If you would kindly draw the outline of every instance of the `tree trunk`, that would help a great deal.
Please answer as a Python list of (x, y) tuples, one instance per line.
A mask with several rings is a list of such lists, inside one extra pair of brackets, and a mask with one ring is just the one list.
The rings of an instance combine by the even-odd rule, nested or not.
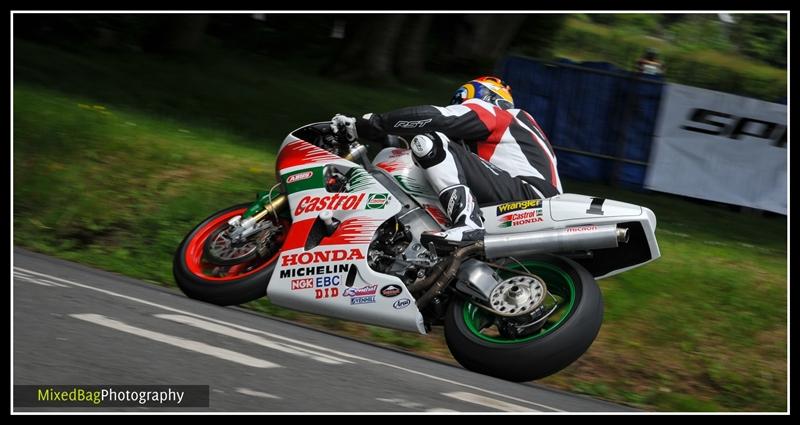
[(189, 14), (185, 15), (175, 15), (167, 17), (163, 25), (156, 29), (153, 35), (152, 33), (146, 42), (148, 50), (163, 52), (188, 52), (197, 50), (200, 46), (209, 21), (209, 16), (202, 14)]
[(341, 50), (337, 52), (332, 64), (327, 66), (326, 73), (348, 80), (361, 79), (376, 81), (384, 81), (393, 79), (393, 68), (394, 50), (401, 32), (402, 25), (405, 19), (405, 15), (354, 15), (347, 20), (344, 44)]
[(503, 55), (505, 54), (515, 37), (519, 32), (525, 19), (525, 15), (493, 15), (494, 24), (492, 25), (491, 36), (488, 41), (488, 45), (485, 46), (487, 57), (495, 63)]
[(525, 15), (496, 15), (483, 14), (479, 15), (465, 15), (455, 28), (453, 49), (447, 55), (447, 61), (451, 68), (455, 68), (466, 73), (479, 74), (488, 74), (492, 73), (498, 60), (507, 50), (518, 33), (525, 19)]
[(370, 80), (377, 81), (384, 81), (393, 79), (393, 63), (395, 47), (398, 39), (401, 33), (402, 26), (406, 18), (406, 15), (386, 15), (374, 20), (372, 35), (366, 45), (366, 50), (364, 53), (364, 77)]
[(408, 26), (408, 30), (402, 34), (397, 43), (396, 69), (399, 77), (406, 80), (414, 80), (420, 78), (424, 72), (428, 51), (427, 40), (433, 17), (432, 15), (417, 15), (412, 18)]

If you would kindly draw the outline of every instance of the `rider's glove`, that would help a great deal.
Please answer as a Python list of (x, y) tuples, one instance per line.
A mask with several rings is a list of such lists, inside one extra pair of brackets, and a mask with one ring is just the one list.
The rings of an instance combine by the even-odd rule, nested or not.
[(340, 114), (336, 114), (331, 121), (331, 128), (334, 134), (338, 134), (340, 131), (344, 131), (345, 137), (350, 142), (357, 140), (356, 122), (355, 118), (345, 116)]

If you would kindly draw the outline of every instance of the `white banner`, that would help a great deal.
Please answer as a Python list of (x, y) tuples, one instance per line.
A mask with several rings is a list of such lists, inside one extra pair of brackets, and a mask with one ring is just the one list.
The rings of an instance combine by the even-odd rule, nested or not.
[(645, 186), (650, 189), (787, 214), (787, 106), (724, 93), (676, 84), (669, 84), (664, 88)]

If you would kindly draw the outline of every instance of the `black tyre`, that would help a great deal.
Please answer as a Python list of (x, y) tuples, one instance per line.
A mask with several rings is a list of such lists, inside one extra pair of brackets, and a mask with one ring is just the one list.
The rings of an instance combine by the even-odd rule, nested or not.
[[(245, 212), (251, 204), (247, 203), (233, 206), (213, 214), (193, 229), (180, 244), (173, 259), (173, 274), (178, 286), (188, 297), (219, 305), (237, 305), (257, 299), (265, 295), (268, 283), (278, 256), (279, 249), (267, 259), (254, 255), (243, 256), (240, 263), (212, 261), (207, 254), (207, 244), (209, 239), (226, 227), (229, 219)], [(276, 236), (273, 244), (279, 247), (288, 229), (288, 223), (281, 223), (284, 227), (282, 232)]]
[(568, 259), (552, 256), (542, 256), (530, 261), (523, 261), (527, 269), (544, 280), (550, 293), (554, 294), (553, 308), (554, 312), (535, 333), (513, 338), (500, 332), (495, 316), (464, 299), (454, 299), (449, 305), (445, 322), (445, 335), (448, 346), (453, 356), (461, 365), (470, 370), (512, 381), (527, 381), (539, 379), (555, 373), (569, 365), (585, 353), (596, 337), (602, 324), (603, 314), (602, 295), (593, 276), (580, 265)]

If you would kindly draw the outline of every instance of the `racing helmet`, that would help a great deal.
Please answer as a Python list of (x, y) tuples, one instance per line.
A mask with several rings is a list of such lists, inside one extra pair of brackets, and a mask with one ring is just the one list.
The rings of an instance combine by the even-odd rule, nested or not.
[(499, 78), (491, 76), (483, 76), (472, 80), (459, 87), (451, 100), (451, 104), (459, 104), (468, 99), (478, 98), (493, 104), (503, 109), (510, 109), (514, 108), (514, 103), (511, 94), (511, 88)]

